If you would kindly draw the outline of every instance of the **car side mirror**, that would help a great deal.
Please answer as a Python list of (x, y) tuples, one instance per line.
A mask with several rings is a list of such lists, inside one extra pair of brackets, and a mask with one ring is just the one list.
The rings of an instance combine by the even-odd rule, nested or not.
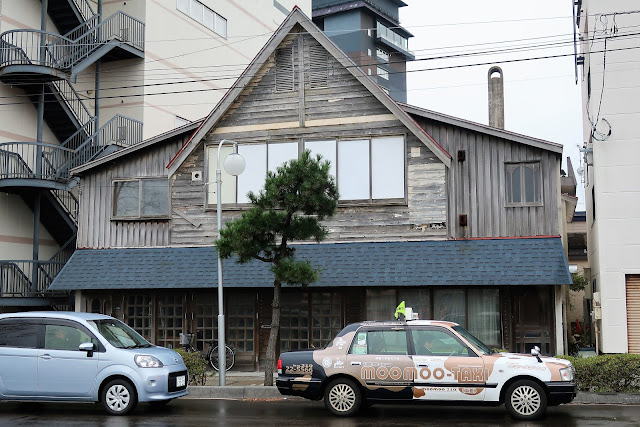
[(94, 344), (90, 342), (85, 342), (87, 343), (81, 343), (79, 346), (79, 350), (87, 352), (87, 357), (92, 357), (95, 350), (95, 346)]
[(542, 361), (540, 357), (540, 349), (538, 346), (534, 346), (531, 350), (531, 355), (536, 357), (539, 363), (542, 363)]

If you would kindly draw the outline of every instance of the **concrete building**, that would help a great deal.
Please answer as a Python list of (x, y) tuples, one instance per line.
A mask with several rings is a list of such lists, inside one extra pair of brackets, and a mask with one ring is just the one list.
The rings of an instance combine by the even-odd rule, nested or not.
[(399, 8), (408, 5), (400, 0), (312, 0), (313, 22), (350, 58), (370, 76), (397, 102), (407, 102), (406, 61), (415, 59), (408, 47), (408, 39), (413, 36), (399, 24)]
[(583, 111), (584, 117), (584, 159), (586, 195), (588, 253), (594, 302), (594, 315), (602, 319), (596, 321), (598, 350), (604, 353), (640, 353), (640, 139), (638, 135), (640, 87), (638, 83), (636, 64), (640, 59), (640, 52), (634, 39), (627, 36), (635, 32), (640, 20), (637, 2), (632, 0), (576, 0), (576, 23), (580, 34), (578, 64), (582, 72)]
[(97, 0), (5, 0), (0, 3), (0, 170), (0, 310), (66, 303), (64, 297), (52, 300), (46, 289), (76, 247), (78, 187), (68, 171), (87, 161), (206, 116), (249, 63), (295, 5), (311, 14), (311, 0), (278, 0), (247, 3), (231, 0), (165, 0), (116, 2)]

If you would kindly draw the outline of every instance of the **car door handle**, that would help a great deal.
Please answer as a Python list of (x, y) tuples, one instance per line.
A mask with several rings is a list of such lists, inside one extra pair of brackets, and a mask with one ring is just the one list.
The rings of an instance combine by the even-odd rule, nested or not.
[(418, 363), (417, 366), (420, 367), (428, 367), (428, 364), (426, 363)]
[(361, 362), (353, 361), (351, 363), (352, 366), (360, 366), (361, 364)]
[(48, 360), (53, 358), (48, 354), (44, 354), (39, 357), (42, 359)]

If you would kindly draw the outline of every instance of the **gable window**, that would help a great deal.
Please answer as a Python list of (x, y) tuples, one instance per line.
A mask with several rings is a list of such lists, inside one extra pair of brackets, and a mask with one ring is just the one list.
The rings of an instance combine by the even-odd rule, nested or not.
[[(354, 139), (336, 139), (305, 141), (304, 148), (310, 150), (313, 155), (320, 154), (323, 159), (330, 161), (330, 174), (336, 178), (341, 201), (370, 202), (375, 200), (390, 201), (405, 201), (405, 145), (403, 136)], [(251, 203), (246, 194), (251, 191), (256, 194), (263, 189), (267, 171), (276, 171), (281, 164), (299, 157), (299, 145), (297, 141), (284, 141), (265, 144), (238, 144), (238, 153), (245, 158), (246, 168), (242, 174), (236, 177), (227, 174), (222, 166), (225, 158), (232, 152), (231, 146), (223, 146), (221, 152), (222, 204), (242, 204)], [(218, 146), (211, 145), (207, 148), (208, 178), (208, 187), (207, 198), (208, 204), (216, 204), (217, 200), (216, 172), (217, 164)]]
[(156, 218), (167, 218), (169, 215), (169, 184), (167, 178), (138, 178), (140, 179), (117, 180), (113, 181), (113, 219), (133, 219)]
[(392, 136), (366, 139), (310, 141), (305, 142), (305, 148), (309, 149), (313, 154), (321, 154), (323, 158), (331, 162), (331, 168), (330, 172), (336, 179), (340, 196), (340, 200), (369, 201), (384, 199), (405, 199), (405, 165), (404, 138), (400, 136)]
[(524, 162), (520, 163), (508, 163), (505, 165), (506, 187), (506, 202), (507, 206), (538, 206), (542, 205), (541, 172), (540, 162)]
[[(223, 183), (221, 199), (223, 204), (243, 204), (251, 203), (247, 195), (250, 191), (256, 194), (263, 189), (267, 171), (276, 171), (277, 167), (288, 161), (298, 157), (298, 142), (280, 142), (265, 144), (254, 144), (238, 145), (238, 153), (245, 159), (246, 165), (244, 172), (236, 177), (229, 174), (223, 168), (224, 159), (233, 151), (231, 146), (223, 146), (220, 153), (221, 177)], [(218, 145), (208, 147), (208, 204), (217, 204), (217, 194), (216, 176)]]
[(197, 0), (177, 0), (177, 9), (217, 34), (225, 38), (227, 37), (227, 20)]

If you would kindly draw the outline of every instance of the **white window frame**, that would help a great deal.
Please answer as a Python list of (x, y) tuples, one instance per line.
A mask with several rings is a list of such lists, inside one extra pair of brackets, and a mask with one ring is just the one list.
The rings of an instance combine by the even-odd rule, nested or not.
[[(195, 21), (224, 38), (227, 39), (227, 32), (228, 24), (227, 19), (217, 13), (198, 0), (176, 0), (176, 6), (177, 10), (185, 14)], [(209, 20), (204, 19), (207, 15), (212, 18)]]
[[(331, 162), (332, 168), (330, 172), (336, 179), (340, 196), (340, 204), (405, 203), (407, 199), (406, 176), (406, 135), (390, 135), (386, 136), (363, 138), (346, 138), (327, 140), (309, 140), (304, 143), (305, 148), (309, 148), (313, 154), (318, 153)], [(355, 187), (346, 192), (344, 186), (341, 191), (341, 176), (348, 172), (349, 178), (342, 177), (343, 182), (352, 182), (356, 164), (352, 158), (347, 162), (341, 158), (341, 150), (344, 156), (353, 151), (340, 148), (341, 143), (346, 144), (351, 143), (363, 145), (360, 141), (367, 141), (367, 153), (362, 158), (366, 159), (367, 164), (366, 173), (369, 179), (363, 178), (368, 186), (367, 194), (353, 198), (347, 198), (344, 194), (354, 194), (358, 192)], [(391, 156), (379, 155), (375, 151), (376, 144), (387, 140), (392, 143), (394, 138), (398, 148), (401, 144), (401, 150), (396, 149), (394, 165), (384, 165), (384, 159)], [(321, 151), (313, 146), (320, 143), (333, 144), (327, 151)], [(393, 190), (384, 187), (385, 184), (391, 184)]]
[[(130, 220), (153, 219), (170, 219), (170, 199), (169, 182), (167, 177), (140, 177), (138, 178), (117, 178), (112, 181), (112, 211), (111, 220)], [(154, 181), (155, 181), (164, 185), (166, 189), (166, 212), (154, 214), (142, 214), (142, 207), (144, 183), (150, 183)], [(138, 204), (137, 215), (118, 215), (116, 210), (118, 205), (115, 192), (117, 183), (122, 183), (125, 182), (138, 182), (138, 191), (137, 200)]]
[[(522, 162), (505, 162), (505, 202), (507, 207), (516, 207), (543, 206), (543, 195), (542, 170), (540, 161), (526, 161)], [(515, 172), (519, 174), (520, 197), (520, 201), (514, 201), (513, 186), (513, 176)], [(533, 170), (530, 185), (533, 185), (533, 200), (526, 200), (527, 177), (526, 170)]]
[(386, 80), (389, 80), (389, 71), (379, 66), (376, 67), (376, 72), (377, 76)]
[(388, 62), (390, 58), (390, 53), (380, 48), (376, 48), (376, 57), (386, 62)]

